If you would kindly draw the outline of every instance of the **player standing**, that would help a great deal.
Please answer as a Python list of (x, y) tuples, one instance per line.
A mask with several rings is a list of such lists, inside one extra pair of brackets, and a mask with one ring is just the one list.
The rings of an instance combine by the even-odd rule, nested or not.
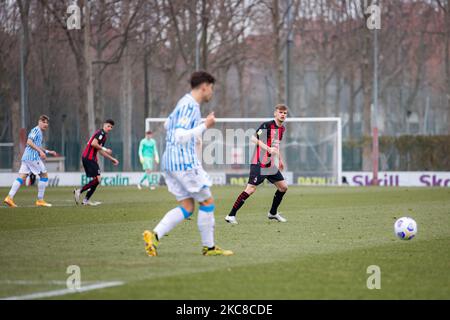
[(119, 161), (112, 156), (112, 150), (104, 147), (107, 139), (107, 134), (113, 129), (114, 121), (109, 119), (104, 122), (102, 129), (97, 130), (89, 140), (85, 149), (82, 155), (82, 163), (87, 177), (91, 178), (93, 179), (80, 189), (74, 189), (74, 196), (77, 206), (80, 202), (80, 197), (83, 192), (88, 191), (82, 202), (83, 205), (90, 205), (94, 206), (101, 203), (88, 201), (96, 190), (97, 186), (101, 183), (101, 175), (97, 157), (97, 153), (99, 153), (106, 158), (110, 159), (114, 165), (118, 166)]
[(137, 185), (138, 189), (142, 189), (141, 185), (146, 179), (148, 182), (148, 184), (151, 190), (155, 190), (155, 183), (151, 176), (154, 167), (153, 162), (155, 161), (159, 165), (159, 157), (157, 149), (156, 142), (152, 137), (153, 135), (152, 131), (146, 131), (146, 137), (140, 141), (139, 148), (139, 158), (145, 172), (141, 180)]
[(36, 203), (36, 206), (45, 207), (51, 207), (52, 205), (44, 200), (44, 196), (45, 190), (48, 184), (48, 174), (44, 162), (47, 154), (55, 156), (57, 155), (55, 151), (48, 150), (43, 148), (43, 132), (47, 130), (49, 125), (49, 117), (45, 115), (41, 115), (39, 118), (38, 125), (31, 130), (28, 136), (25, 150), (22, 156), (21, 162), (21, 166), (19, 170), (19, 177), (14, 182), (11, 188), (8, 196), (4, 199), (4, 203), (11, 207), (17, 207), (13, 200), (14, 197), (21, 185), (25, 182), (28, 175), (32, 174), (41, 176), (38, 185), (38, 195)]
[[(274, 114), (275, 119), (264, 123), (257, 129), (256, 134), (251, 140), (257, 144), (256, 151), (250, 169), (250, 173), (247, 187), (238, 197), (233, 206), (230, 212), (224, 219), (229, 223), (234, 224), (238, 223), (236, 217), (237, 212), (242, 206), (247, 198), (256, 191), (256, 187), (266, 179), (276, 186), (277, 188), (268, 217), (271, 220), (276, 220), (280, 222), (287, 222), (287, 220), (278, 213), (277, 210), (288, 188), (287, 183), (280, 171), (284, 170), (284, 166), (279, 149), (279, 144), (283, 137), (285, 130), (283, 124), (287, 116), (287, 106), (280, 104), (276, 106)], [(277, 169), (276, 165), (277, 159), (279, 163)], [(278, 157), (274, 160), (272, 156)]]
[(222, 249), (215, 245), (214, 238), (214, 228), (215, 224), (214, 211), (215, 207), (213, 198), (209, 187), (212, 185), (210, 178), (203, 169), (196, 153), (196, 144), (205, 130), (215, 124), (214, 112), (207, 116), (205, 123), (201, 123), (200, 104), (205, 103), (211, 100), (213, 93), (215, 81), (214, 77), (208, 73), (203, 71), (193, 72), (190, 81), (192, 90), (179, 100), (175, 108), (166, 121), (165, 127), (167, 132), (166, 139), (166, 147), (162, 161), (165, 180), (169, 190), (176, 198), (180, 205), (166, 213), (164, 217), (152, 231), (144, 230), (143, 237), (146, 244), (145, 248), (149, 256), (156, 256), (159, 241), (178, 224), (192, 215), (195, 207), (195, 201), (199, 202), (198, 225), (203, 246), (202, 254), (206, 256), (222, 255), (227, 256), (234, 252)]

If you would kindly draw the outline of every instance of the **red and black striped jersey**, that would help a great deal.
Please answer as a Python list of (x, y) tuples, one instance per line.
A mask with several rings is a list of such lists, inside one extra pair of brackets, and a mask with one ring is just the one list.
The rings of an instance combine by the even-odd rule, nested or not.
[[(279, 148), (279, 144), (283, 137), (285, 131), (285, 127), (283, 125), (279, 126), (277, 125), (275, 120), (270, 120), (272, 121), (265, 122), (257, 129), (256, 134), (256, 138), (261, 141), (265, 143), (269, 147), (274, 147)], [(271, 154), (263, 149), (258, 145), (251, 164), (259, 164), (263, 168), (267, 168), (271, 166)]]
[(89, 140), (85, 149), (82, 155), (82, 158), (86, 158), (85, 159), (97, 161), (97, 154), (98, 150), (91, 145), (94, 139), (97, 139), (99, 144), (103, 147), (106, 142), (107, 138), (107, 134), (106, 133), (103, 129), (98, 129)]

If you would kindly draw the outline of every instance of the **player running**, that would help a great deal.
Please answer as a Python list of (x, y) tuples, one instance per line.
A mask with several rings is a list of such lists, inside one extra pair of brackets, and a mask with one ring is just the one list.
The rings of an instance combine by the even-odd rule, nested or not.
[[(246, 189), (239, 195), (230, 212), (224, 219), (229, 223), (234, 224), (238, 224), (236, 217), (237, 212), (243, 205), (246, 199), (256, 191), (256, 187), (262, 183), (266, 179), (276, 186), (277, 188), (268, 217), (271, 220), (276, 220), (280, 222), (287, 222), (287, 220), (278, 213), (277, 210), (288, 188), (286, 181), (280, 171), (284, 170), (284, 166), (279, 149), (279, 144), (283, 137), (285, 130), (283, 124), (287, 116), (287, 106), (280, 104), (276, 106), (274, 114), (275, 118), (269, 122), (265, 122), (257, 129), (256, 134), (251, 140), (257, 144), (256, 151), (250, 169), (250, 173)], [(275, 165), (278, 161), (278, 167)]]
[(96, 190), (97, 186), (101, 183), (101, 175), (97, 157), (97, 153), (99, 153), (104, 157), (112, 161), (113, 165), (117, 166), (119, 162), (116, 158), (112, 157), (112, 150), (104, 147), (107, 139), (107, 134), (113, 129), (114, 121), (109, 119), (104, 122), (102, 129), (97, 130), (89, 140), (85, 149), (82, 155), (82, 163), (87, 177), (91, 178), (93, 179), (80, 189), (74, 189), (74, 198), (77, 205), (80, 204), (80, 197), (83, 192), (88, 191), (82, 202), (83, 205), (95, 206), (101, 204), (98, 202), (91, 202), (90, 199)]
[(153, 135), (152, 131), (146, 131), (146, 137), (140, 141), (139, 148), (139, 158), (145, 172), (142, 178), (137, 186), (140, 191), (142, 189), (141, 185), (146, 179), (148, 182), (148, 184), (151, 190), (155, 190), (155, 179), (152, 179), (152, 172), (154, 168), (154, 161), (159, 165), (159, 157), (156, 142), (152, 137)]
[(227, 256), (234, 254), (229, 250), (224, 250), (215, 245), (214, 238), (214, 228), (215, 224), (214, 211), (215, 207), (213, 198), (209, 187), (212, 185), (210, 178), (203, 169), (196, 153), (196, 144), (200, 139), (203, 132), (215, 124), (214, 112), (208, 115), (205, 122), (201, 124), (200, 104), (210, 101), (213, 95), (215, 80), (213, 76), (203, 71), (193, 72), (190, 81), (192, 91), (180, 99), (166, 122), (165, 127), (167, 132), (166, 139), (166, 147), (162, 161), (165, 180), (169, 190), (176, 198), (180, 205), (166, 213), (164, 217), (152, 231), (145, 230), (143, 234), (146, 252), (150, 256), (156, 256), (160, 240), (178, 224), (192, 215), (195, 207), (195, 201), (199, 202), (198, 225), (203, 246), (202, 254), (206, 256), (222, 255)]
[(40, 176), (38, 187), (38, 195), (35, 205), (41, 207), (51, 207), (52, 205), (44, 200), (44, 196), (45, 190), (48, 184), (48, 174), (45, 165), (46, 155), (56, 156), (58, 154), (54, 151), (43, 148), (43, 132), (47, 130), (49, 125), (49, 117), (45, 115), (41, 115), (39, 118), (38, 125), (31, 130), (28, 136), (25, 150), (22, 156), (20, 169), (19, 170), (19, 176), (13, 183), (8, 196), (4, 199), (4, 203), (10, 207), (17, 207), (13, 199), (20, 187), (25, 182), (28, 175), (32, 174)]

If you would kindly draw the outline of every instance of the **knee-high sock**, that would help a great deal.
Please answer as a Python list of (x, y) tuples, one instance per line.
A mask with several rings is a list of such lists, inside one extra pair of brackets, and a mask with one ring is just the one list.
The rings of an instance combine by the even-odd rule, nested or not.
[(148, 177), (147, 173), (144, 173), (143, 177), (141, 178), (140, 183), (141, 184), (147, 179), (148, 181)]
[(17, 178), (13, 183), (9, 193), (9, 197), (13, 198), (19, 189), (21, 185), (22, 185), (24, 181), (20, 178)]
[(45, 190), (48, 184), (48, 178), (40, 178), (38, 185), (38, 197), (37, 195), (38, 200), (42, 200), (44, 197)]
[(274, 196), (271, 209), (270, 208), (270, 212), (272, 215), (276, 215), (277, 214), (277, 210), (286, 192), (281, 192), (278, 190), (277, 190)]
[(184, 207), (179, 206), (167, 212), (163, 218), (153, 230), (157, 235), (158, 239), (162, 239), (162, 237), (172, 230), (178, 224), (185, 219), (189, 218), (193, 214), (182, 208)]
[(93, 187), (98, 185), (99, 183), (98, 179), (96, 178), (98, 177), (94, 177), (93, 179), (82, 187), (81, 192), (82, 193), (92, 188)]
[(235, 216), (238, 210), (242, 207), (245, 202), (245, 201), (250, 195), (244, 191), (238, 196), (238, 197), (233, 206), (229, 214), (231, 216)]
[(91, 187), (87, 193), (85, 199), (86, 201), (90, 199), (96, 190), (96, 189), (98, 185), (98, 182), (97, 184)]
[(150, 186), (154, 185), (154, 180), (152, 178), (152, 174), (147, 174), (148, 185)]
[(201, 235), (202, 245), (209, 248), (213, 248), (215, 244), (214, 241), (214, 232), (215, 224), (214, 211), (216, 205), (212, 204), (207, 206), (200, 206), (198, 216), (198, 227)]

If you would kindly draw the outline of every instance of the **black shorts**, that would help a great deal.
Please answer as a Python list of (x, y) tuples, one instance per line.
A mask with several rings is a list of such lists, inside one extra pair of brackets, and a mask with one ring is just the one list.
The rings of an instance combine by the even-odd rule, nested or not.
[(93, 160), (85, 159), (87, 158), (82, 158), (82, 163), (86, 173), (87, 178), (88, 177), (96, 177), (100, 175), (101, 174), (99, 166), (97, 162), (98, 161)]
[(250, 169), (250, 173), (248, 183), (252, 185), (257, 186), (262, 183), (266, 179), (273, 184), (276, 182), (285, 180), (284, 179), (284, 178), (280, 171), (278, 170), (275, 174), (271, 175), (261, 175), (261, 169), (260, 165), (256, 164), (251, 164)]

